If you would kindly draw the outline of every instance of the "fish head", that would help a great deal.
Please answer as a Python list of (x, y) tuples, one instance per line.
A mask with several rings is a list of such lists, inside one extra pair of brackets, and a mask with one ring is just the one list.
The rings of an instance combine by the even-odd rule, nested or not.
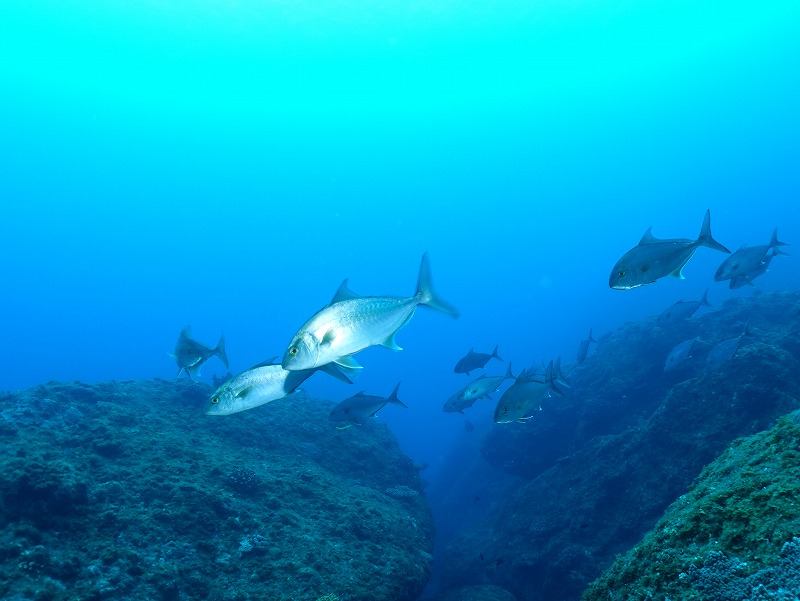
[(352, 415), (351, 407), (346, 403), (339, 403), (331, 412), (329, 416), (329, 420), (334, 422), (357, 421), (356, 416)]
[(311, 331), (300, 331), (294, 338), (288, 347), (283, 357), (281, 365), (284, 369), (292, 371), (310, 369), (318, 367), (320, 344)]
[(654, 280), (647, 280), (642, 277), (641, 269), (625, 261), (623, 257), (614, 267), (609, 277), (609, 285), (612, 289), (625, 290), (634, 288), (653, 281)]
[(235, 407), (236, 396), (233, 391), (229, 386), (223, 385), (213, 393), (206, 407), (206, 415), (229, 415), (236, 412)]

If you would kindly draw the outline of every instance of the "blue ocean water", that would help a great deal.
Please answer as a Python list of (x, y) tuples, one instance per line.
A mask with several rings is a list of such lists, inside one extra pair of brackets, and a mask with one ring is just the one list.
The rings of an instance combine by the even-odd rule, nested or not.
[[(625, 322), (654, 314), (679, 299), (698, 299), (707, 287), (713, 304), (754, 290), (731, 290), (711, 278), (723, 255), (702, 247), (687, 265), (684, 281), (668, 279), (629, 292), (608, 289), (609, 270), (650, 225), (657, 237), (696, 237), (706, 208), (711, 210), (713, 236), (728, 247), (767, 243), (775, 225), (782, 240), (800, 242), (798, 146), (800, 135), (800, 4), (731, 2), (404, 2), (26, 2), (11, 0), (0, 5), (0, 174), (3, 343), (0, 347), (0, 389), (17, 389), (49, 381), (173, 378), (177, 368), (169, 357), (181, 328), (190, 323), (197, 339), (212, 346), (224, 330), (233, 374), (283, 351), (297, 328), (328, 301), (344, 277), (358, 293), (411, 295), (422, 253), (429, 251), (436, 290), (462, 312), (458, 321), (422, 308), (397, 338), (403, 352), (369, 348), (357, 357), (366, 368), (354, 388), (318, 374), (303, 387), (313, 395), (339, 400), (359, 390), (388, 395), (398, 380), (407, 410), (389, 406), (381, 414), (412, 458), (429, 463), (431, 480), (464, 431), (464, 417), (440, 411), (447, 397), (468, 381), (452, 368), (471, 346), (486, 352), (499, 343), (501, 356), (521, 367), (560, 355), (571, 360), (591, 326), (596, 338)], [(800, 267), (792, 255), (781, 259), (757, 282), (760, 290), (796, 289)], [(213, 357), (204, 368), (203, 381), (228, 371)], [(467, 418), (489, 427), (491, 408), (477, 407)]]

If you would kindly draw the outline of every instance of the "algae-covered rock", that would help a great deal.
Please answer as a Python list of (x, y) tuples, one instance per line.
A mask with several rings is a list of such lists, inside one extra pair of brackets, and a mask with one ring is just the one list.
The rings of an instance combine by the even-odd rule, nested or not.
[(652, 531), (634, 548), (617, 559), (610, 569), (590, 587), (584, 596), (585, 601), (624, 599), (743, 601), (754, 599), (796, 600), (800, 592), (800, 539), (794, 537), (800, 534), (800, 411), (781, 419), (771, 430), (733, 442), (721, 456), (705, 468), (690, 490), (671, 505)]
[[(600, 340), (596, 351), (581, 365), (569, 371), (570, 388), (565, 396), (548, 399), (539, 413), (525, 424), (496, 425), (485, 440), (483, 453), (493, 466), (523, 478), (516, 490), (495, 505), (483, 522), (467, 530), (447, 547), (442, 579), (446, 587), (491, 583), (512, 592), (521, 601), (577, 600), (587, 586), (611, 565), (617, 555), (630, 549), (659, 519), (668, 505), (685, 492), (704, 466), (721, 454), (734, 439), (770, 428), (778, 418), (800, 407), (800, 293), (780, 293), (735, 300), (674, 326), (657, 327), (655, 318), (625, 326)], [(718, 369), (706, 370), (705, 355), (715, 342), (740, 335), (749, 319), (752, 335), (745, 337), (737, 354)], [(678, 342), (700, 335), (703, 339), (695, 359), (679, 370), (664, 373), (664, 358)]]
[(199, 384), (152, 381), (94, 385), (54, 383), (0, 398), (0, 518), (0, 598), (71, 600), (129, 599), (299, 600), (415, 600), (429, 577), (433, 528), (418, 474), (385, 426), (375, 422), (338, 431), (327, 419), (333, 404), (298, 394), (260, 409), (224, 417), (204, 416), (202, 409), (212, 390)]

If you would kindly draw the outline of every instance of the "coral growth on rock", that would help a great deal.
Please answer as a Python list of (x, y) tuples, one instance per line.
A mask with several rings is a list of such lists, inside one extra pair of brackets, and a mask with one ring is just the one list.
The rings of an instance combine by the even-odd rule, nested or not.
[[(202, 409), (212, 390), (196, 384), (153, 381), (94, 385), (53, 383), (0, 398), (0, 518), (0, 598), (40, 600), (161, 599), (270, 600), (415, 600), (429, 578), (433, 528), (418, 474), (385, 426), (375, 422), (339, 431), (327, 419), (332, 404), (296, 395), (263, 409), (222, 418), (204, 416)], [(389, 494), (386, 490), (413, 491), (418, 494)]]

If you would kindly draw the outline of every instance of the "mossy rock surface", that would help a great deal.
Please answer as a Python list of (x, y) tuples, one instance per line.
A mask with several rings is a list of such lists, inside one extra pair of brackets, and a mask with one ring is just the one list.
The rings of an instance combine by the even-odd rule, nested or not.
[(375, 421), (340, 431), (327, 419), (333, 404), (299, 395), (226, 418), (205, 416), (202, 409), (213, 390), (205, 385), (154, 381), (92, 385), (55, 383), (0, 397), (0, 548), (0, 598), (45, 600), (143, 599), (286, 600), (414, 600), (429, 578), (433, 533), (432, 520), (417, 471), (385, 426)]
[[(515, 490), (491, 508), (485, 520), (462, 533), (446, 548), (442, 581), (446, 587), (491, 583), (512, 592), (521, 601), (578, 600), (588, 585), (651, 530), (670, 503), (685, 493), (695, 478), (736, 439), (771, 428), (780, 417), (800, 408), (800, 293), (774, 293), (732, 300), (683, 322), (661, 328), (654, 318), (626, 325), (603, 337), (585, 363), (567, 372), (571, 387), (564, 396), (547, 399), (541, 412), (524, 424), (496, 425), (483, 442), (483, 455), (493, 466), (521, 478)], [(705, 356), (714, 343), (739, 335), (749, 320), (752, 335), (743, 338), (738, 353), (718, 369), (706, 370)], [(664, 360), (676, 343), (699, 335), (703, 339), (693, 360), (676, 372), (664, 372)]]
[[(665, 601), (686, 601), (700, 599), (727, 601), (743, 601), (756, 598), (795, 599), (800, 592), (800, 540), (793, 540), (800, 532), (800, 412), (794, 412), (778, 421), (774, 428), (747, 438), (735, 440), (721, 456), (705, 468), (688, 493), (682, 496), (669, 507), (663, 517), (636, 547), (618, 558), (609, 570), (590, 587), (583, 597), (585, 601), (624, 599), (651, 599)], [(794, 586), (789, 591), (782, 571), (794, 574)], [(781, 597), (781, 589), (794, 596)]]

